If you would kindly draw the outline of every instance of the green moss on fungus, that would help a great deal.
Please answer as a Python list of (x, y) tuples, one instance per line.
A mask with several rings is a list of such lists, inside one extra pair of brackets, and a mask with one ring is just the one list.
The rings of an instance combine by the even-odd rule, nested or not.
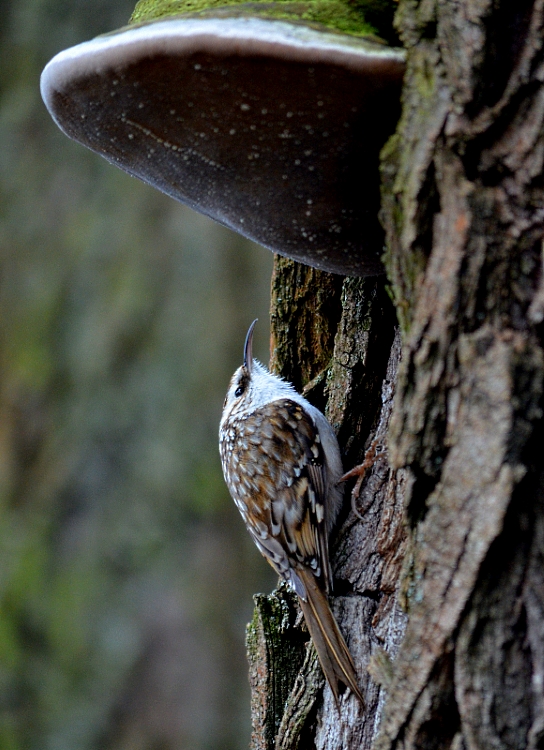
[(394, 0), (363, 0), (357, 4), (346, 0), (306, 0), (302, 2), (283, 0), (242, 3), (237, 0), (139, 0), (130, 20), (130, 24), (143, 23), (161, 19), (184, 16), (248, 16), (307, 23), (319, 25), (331, 30), (356, 36), (373, 36), (378, 35), (390, 41), (392, 34), (392, 21), (395, 5)]

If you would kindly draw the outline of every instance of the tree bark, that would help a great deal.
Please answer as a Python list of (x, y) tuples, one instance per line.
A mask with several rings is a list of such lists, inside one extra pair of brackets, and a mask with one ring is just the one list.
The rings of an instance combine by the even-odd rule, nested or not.
[[(388, 458), (374, 464), (357, 503), (361, 518), (348, 506), (332, 545), (335, 588), (334, 608), (355, 657), (367, 701), (367, 711), (361, 712), (353, 699), (345, 699), (339, 717), (310, 651), (305, 659), (303, 631), (287, 696), (272, 700), (266, 671), (256, 674), (266, 640), (254, 640), (251, 655), (253, 690), (267, 707), (276, 701), (275, 724), (263, 733), (254, 714), (254, 748), (449, 748), (470, 750), (544, 747), (544, 480), (542, 407), (544, 292), (544, 122), (544, 0), (400, 0), (396, 24), (409, 56), (399, 128), (382, 153), (382, 221), (387, 236), (386, 268), (403, 346), (382, 280), (339, 279), (278, 259), (273, 282), (273, 365), (324, 410), (338, 433), (347, 469), (359, 461), (371, 443), (388, 448)], [(280, 592), (292, 614), (282, 621), (300, 630), (292, 600)], [(258, 606), (253, 631), (265, 613)]]

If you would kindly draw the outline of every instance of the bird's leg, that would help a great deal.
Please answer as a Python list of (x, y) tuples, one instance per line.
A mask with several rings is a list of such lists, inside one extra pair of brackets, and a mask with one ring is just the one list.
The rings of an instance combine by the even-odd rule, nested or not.
[(383, 459), (386, 455), (385, 451), (377, 453), (378, 439), (375, 439), (367, 450), (363, 462), (356, 466), (346, 473), (340, 478), (339, 483), (346, 481), (354, 477), (358, 477), (351, 493), (351, 504), (353, 512), (362, 520), (363, 516), (373, 502), (373, 497), (363, 507), (360, 511), (356, 504), (360, 493), (361, 487), (367, 472), (374, 464), (378, 460)]

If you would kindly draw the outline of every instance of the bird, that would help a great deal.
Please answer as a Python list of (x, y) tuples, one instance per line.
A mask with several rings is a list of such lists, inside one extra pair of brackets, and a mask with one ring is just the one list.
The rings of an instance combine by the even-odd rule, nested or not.
[(256, 320), (250, 326), (244, 344), (243, 363), (231, 378), (223, 407), (219, 431), (220, 457), (225, 480), (232, 497), (256, 546), (273, 568), (296, 593), (322, 668), (338, 708), (342, 686), (349, 687), (364, 707), (364, 700), (358, 684), (354, 661), (329, 605), (328, 595), (332, 593), (333, 584), (328, 548), (328, 540), (342, 504), (342, 488), (338, 485), (343, 473), (340, 451), (335, 433), (323, 414), (296, 391), (292, 384), (273, 374), (253, 357), (253, 336)]

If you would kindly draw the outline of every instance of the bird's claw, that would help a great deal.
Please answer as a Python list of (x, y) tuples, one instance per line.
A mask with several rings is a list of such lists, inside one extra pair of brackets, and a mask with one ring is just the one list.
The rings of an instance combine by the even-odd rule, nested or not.
[(370, 506), (371, 502), (366, 504), (364, 508), (360, 511), (356, 505), (366, 473), (373, 466), (375, 462), (386, 457), (386, 450), (377, 452), (378, 444), (378, 439), (375, 439), (367, 450), (363, 462), (356, 466), (346, 473), (339, 479), (339, 483), (346, 481), (357, 476), (357, 480), (351, 492), (351, 506), (354, 514), (362, 520), (363, 516)]

